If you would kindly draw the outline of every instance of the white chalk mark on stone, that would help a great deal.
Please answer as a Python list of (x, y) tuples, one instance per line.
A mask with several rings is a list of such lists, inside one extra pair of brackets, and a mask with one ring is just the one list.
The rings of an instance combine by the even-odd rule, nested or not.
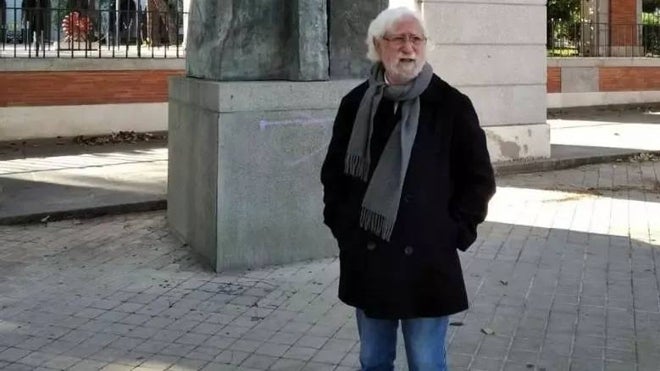
[(291, 161), (287, 161), (285, 164), (288, 166), (296, 166), (302, 163), (306, 162), (310, 160), (320, 153), (324, 153), (328, 146), (328, 144), (326, 144), (314, 151), (295, 160)]
[(320, 118), (318, 119), (296, 119), (275, 121), (261, 120), (259, 124), (261, 130), (265, 130), (267, 127), (272, 126), (298, 125), (306, 126), (317, 125), (323, 125), (334, 122), (332, 118)]

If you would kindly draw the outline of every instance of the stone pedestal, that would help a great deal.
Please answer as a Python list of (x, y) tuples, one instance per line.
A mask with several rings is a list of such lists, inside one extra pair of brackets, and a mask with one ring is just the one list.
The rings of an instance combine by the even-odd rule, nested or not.
[(170, 81), (169, 133), (168, 220), (172, 229), (216, 271), (232, 268), (246, 268), (333, 256), (337, 253), (335, 241), (322, 221), (322, 188), (320, 182), (320, 169), (332, 132), (332, 125), (341, 96), (360, 82), (353, 80), (330, 82), (215, 82), (177, 76)]
[[(341, 0), (192, 0), (186, 42), (187, 52), (186, 67), (188, 77), (174, 78), (170, 84), (169, 119), (169, 160), (168, 219), (172, 229), (215, 270), (254, 267), (331, 256), (337, 254), (336, 243), (322, 222), (322, 188), (320, 182), (320, 168), (331, 136), (332, 122), (342, 96), (360, 82), (355, 80), (328, 81), (336, 78), (365, 77), (368, 66), (364, 41), (368, 23), (383, 7), (384, 0), (370, 0), (357, 3)], [(340, 23), (337, 16), (350, 12), (352, 23)], [(330, 52), (328, 43), (334, 41), (335, 48)], [(338, 50), (337, 45), (343, 45), (347, 49)]]

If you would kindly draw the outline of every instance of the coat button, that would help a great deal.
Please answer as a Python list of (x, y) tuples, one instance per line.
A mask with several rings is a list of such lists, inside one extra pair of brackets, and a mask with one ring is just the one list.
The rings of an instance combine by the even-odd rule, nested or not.
[(375, 250), (376, 246), (377, 245), (373, 242), (368, 242), (367, 245), (367, 250), (371, 251)]
[(406, 246), (404, 249), (404, 254), (409, 256), (412, 255), (413, 251), (414, 251), (412, 246)]

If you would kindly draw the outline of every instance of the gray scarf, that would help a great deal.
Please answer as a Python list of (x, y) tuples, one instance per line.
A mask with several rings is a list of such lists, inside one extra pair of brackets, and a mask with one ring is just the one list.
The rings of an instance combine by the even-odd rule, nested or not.
[[(432, 68), (427, 62), (418, 76), (406, 85), (387, 86), (384, 80), (384, 67), (379, 63), (372, 67), (368, 87), (358, 109), (348, 146), (345, 161), (345, 173), (369, 183), (362, 204), (360, 219), (360, 226), (385, 240), (389, 241), (393, 230), (397, 215), (404, 181), (417, 131), (420, 108), (419, 96), (428, 86), (433, 74)], [(383, 96), (398, 103), (401, 111), (401, 119), (396, 125), (386, 144), (370, 181), (368, 180), (371, 160), (370, 155), (370, 146), (374, 125), (374, 117)]]

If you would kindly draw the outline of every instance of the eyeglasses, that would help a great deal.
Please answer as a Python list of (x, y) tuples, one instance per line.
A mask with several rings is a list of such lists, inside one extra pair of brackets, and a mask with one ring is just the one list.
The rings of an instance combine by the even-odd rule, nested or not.
[(427, 38), (422, 36), (411, 34), (407, 34), (403, 35), (400, 35), (389, 37), (384, 36), (381, 38), (391, 43), (396, 47), (400, 47), (404, 45), (409, 41), (415, 46), (420, 46), (426, 43)]

